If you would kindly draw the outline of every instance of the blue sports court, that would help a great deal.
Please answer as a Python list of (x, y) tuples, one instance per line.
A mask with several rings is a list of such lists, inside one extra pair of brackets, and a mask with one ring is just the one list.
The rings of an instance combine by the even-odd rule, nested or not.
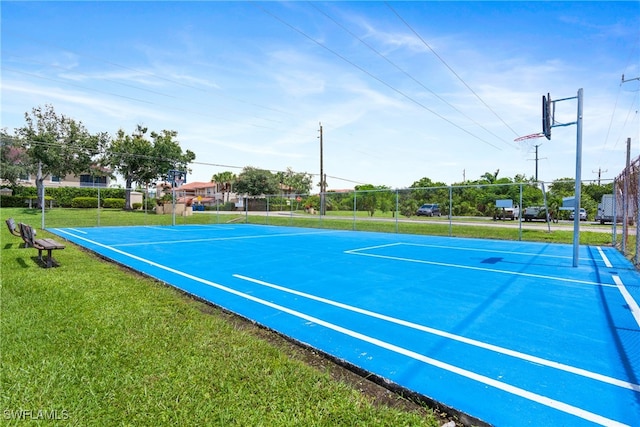
[(489, 424), (510, 427), (540, 425), (573, 426), (640, 426), (640, 275), (618, 251), (610, 247), (580, 246), (580, 267), (572, 267), (572, 245), (328, 230), (241, 224), (202, 225), (81, 228), (56, 228), (49, 231), (114, 261), (141, 272), (287, 336), (387, 382), (394, 388), (407, 390)]

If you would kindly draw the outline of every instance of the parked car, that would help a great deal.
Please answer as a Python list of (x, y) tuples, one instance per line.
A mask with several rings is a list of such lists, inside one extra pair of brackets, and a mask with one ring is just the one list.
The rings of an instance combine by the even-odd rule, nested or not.
[(418, 216), (441, 216), (441, 214), (440, 209), (438, 204), (423, 204), (416, 212), (417, 217)]
[[(579, 220), (582, 221), (586, 221), (587, 219), (587, 214), (585, 209), (584, 208), (580, 208), (579, 213)], [(569, 217), (570, 220), (574, 220), (575, 216), (575, 214), (574, 216), (575, 210), (572, 210)]]
[(492, 219), (497, 220), (503, 220), (505, 219), (514, 220), (518, 218), (520, 213), (518, 206), (508, 208), (497, 208)]
[(547, 215), (546, 211), (544, 207), (536, 206), (531, 206), (533, 207), (528, 207), (524, 209), (523, 217), (524, 221), (542, 220), (547, 221)]

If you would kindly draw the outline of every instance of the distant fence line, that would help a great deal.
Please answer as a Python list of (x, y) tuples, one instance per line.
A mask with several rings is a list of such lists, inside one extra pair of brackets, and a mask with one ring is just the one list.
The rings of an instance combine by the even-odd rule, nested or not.
[[(195, 215), (208, 214), (208, 218), (198, 220), (213, 223), (226, 222), (229, 213), (241, 214), (245, 222), (259, 222), (270, 224), (270, 218), (305, 218), (316, 223), (310, 225), (324, 228), (330, 219), (351, 220), (353, 230), (367, 229), (364, 223), (374, 221), (387, 221), (392, 228), (388, 231), (402, 232), (402, 223), (415, 220), (417, 210), (422, 203), (439, 204), (439, 222), (449, 226), (449, 235), (454, 224), (472, 217), (483, 217), (487, 219), (508, 219), (501, 216), (502, 206), (498, 207), (497, 201), (511, 200), (513, 204), (514, 221), (519, 220), (518, 239), (522, 239), (523, 207), (526, 200), (534, 200), (548, 212), (559, 207), (548, 205), (547, 190), (552, 183), (521, 182), (515, 183), (481, 184), (396, 189), (354, 190), (342, 192), (328, 192), (321, 194), (288, 194), (266, 195), (255, 197), (241, 197), (237, 203), (217, 203), (203, 207), (194, 201), (186, 205), (177, 203), (177, 197), (166, 204), (162, 212), (170, 212), (173, 225), (194, 222), (188, 218)], [(621, 199), (624, 211), (636, 220), (631, 224), (625, 221), (621, 224), (612, 223), (612, 243), (628, 257), (633, 256), (633, 262), (638, 265), (639, 242), (636, 238), (634, 247), (629, 245), (629, 237), (633, 229), (638, 236), (640, 220), (640, 157), (631, 163), (630, 167), (614, 180), (614, 196)], [(138, 203), (138, 212), (144, 215), (142, 223), (158, 223), (152, 216), (158, 215), (154, 200), (143, 190), (141, 207)], [(81, 224), (88, 226), (101, 226), (103, 215), (108, 214), (108, 210), (98, 204), (91, 224)], [(96, 188), (99, 200), (111, 189)], [(551, 231), (549, 213), (541, 219)], [(45, 228), (47, 214), (43, 206), (42, 227)], [(556, 213), (568, 217), (568, 211)], [(622, 234), (619, 233), (618, 227), (622, 227)], [(263, 216), (261, 221), (255, 216)]]

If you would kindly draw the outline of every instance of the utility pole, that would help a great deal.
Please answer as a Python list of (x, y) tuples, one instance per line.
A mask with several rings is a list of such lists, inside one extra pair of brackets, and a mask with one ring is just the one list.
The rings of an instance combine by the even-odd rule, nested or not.
[(547, 158), (539, 158), (538, 155), (538, 147), (542, 145), (543, 144), (539, 144), (534, 146), (535, 148), (535, 179), (537, 183), (538, 181), (538, 161)]
[(598, 179), (597, 181), (599, 187), (601, 184), (601, 173), (604, 172), (608, 172), (608, 170), (606, 170), (602, 171), (600, 167), (598, 170), (599, 171), (592, 171), (592, 173), (597, 173), (598, 175)]
[(324, 197), (325, 199), (325, 182), (323, 164), (323, 129), (320, 121), (319, 126), (320, 152), (320, 215), (324, 215), (325, 202)]

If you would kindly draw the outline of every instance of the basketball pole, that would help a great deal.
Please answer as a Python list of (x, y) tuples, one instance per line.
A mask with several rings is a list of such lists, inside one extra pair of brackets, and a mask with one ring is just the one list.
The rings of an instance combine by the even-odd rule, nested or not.
[[(581, 179), (582, 157), (582, 134), (583, 112), (583, 89), (579, 88), (576, 97), (572, 97), (551, 101), (550, 95), (543, 96), (543, 133), (546, 138), (551, 140), (551, 128), (562, 126), (576, 125), (577, 130), (576, 135), (576, 159), (574, 199), (574, 224), (573, 247), (573, 267), (578, 267), (579, 260), (580, 222), (579, 210), (581, 203)], [(577, 118), (575, 122), (559, 124), (555, 120), (555, 103), (575, 99), (577, 99)]]
[(574, 208), (574, 225), (573, 248), (573, 267), (578, 267), (579, 262), (580, 218), (579, 211), (581, 204), (581, 179), (582, 157), (582, 133), (583, 111), (583, 89), (579, 88), (577, 95), (577, 119), (576, 123), (577, 127), (576, 140), (576, 166), (575, 185)]

